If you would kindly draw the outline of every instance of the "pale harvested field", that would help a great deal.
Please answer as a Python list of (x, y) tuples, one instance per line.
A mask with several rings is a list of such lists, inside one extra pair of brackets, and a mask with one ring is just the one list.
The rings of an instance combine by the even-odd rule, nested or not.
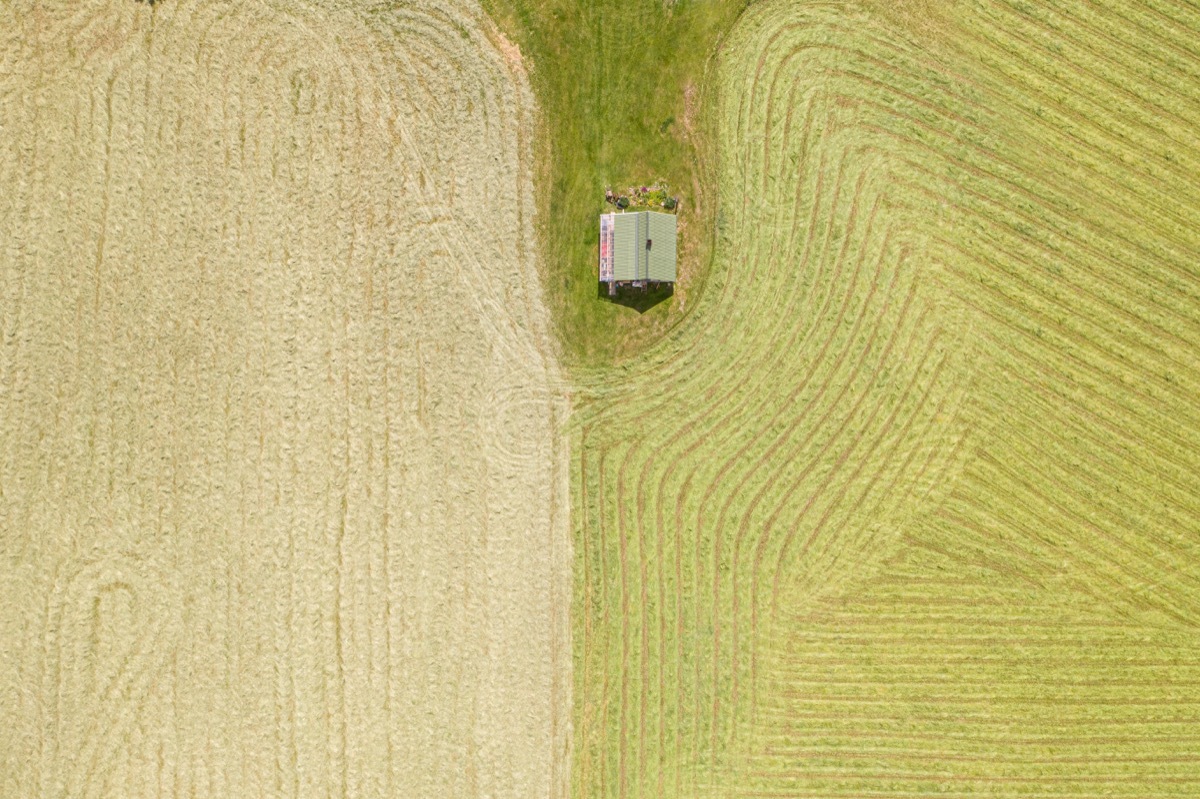
[(86, 0), (68, 3), (0, 2), (0, 797), (542, 797), (562, 794), (569, 732), (569, 537), (559, 431), (564, 412), (530, 245), (530, 95), (520, 66), (471, 2), (414, 2), (375, 8), (284, 2)]

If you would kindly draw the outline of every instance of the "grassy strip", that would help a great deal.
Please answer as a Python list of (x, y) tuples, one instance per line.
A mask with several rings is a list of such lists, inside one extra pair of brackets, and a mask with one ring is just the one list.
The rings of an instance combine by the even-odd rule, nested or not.
[[(620, 361), (645, 349), (676, 324), (700, 297), (711, 254), (711, 138), (703, 127), (704, 78), (711, 53), (746, 4), (745, 0), (718, 2), (664, 2), (660, 0), (483, 0), (484, 7), (526, 56), (542, 115), (538, 208), (546, 294), (568, 364), (577, 367), (600, 366)], [(679, 283), (673, 296), (651, 307), (613, 303), (600, 293), (597, 280), (598, 214), (604, 210), (604, 186), (623, 188), (662, 178), (681, 199)]]

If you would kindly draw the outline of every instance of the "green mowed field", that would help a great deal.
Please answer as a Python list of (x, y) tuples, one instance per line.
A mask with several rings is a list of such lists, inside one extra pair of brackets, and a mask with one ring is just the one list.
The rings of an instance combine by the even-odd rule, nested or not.
[(707, 84), (715, 133), (715, 252), (703, 297), (655, 346), (618, 368), (578, 369), (572, 449), (576, 557), (574, 795), (582, 797), (735, 796), (1194, 796), (1200, 793), (1200, 284), (1200, 10), (1179, 0), (1065, 0), (1051, 5), (999, 0), (957, 3), (925, 29), (854, 4), (770, 0), (750, 6), (722, 41)]

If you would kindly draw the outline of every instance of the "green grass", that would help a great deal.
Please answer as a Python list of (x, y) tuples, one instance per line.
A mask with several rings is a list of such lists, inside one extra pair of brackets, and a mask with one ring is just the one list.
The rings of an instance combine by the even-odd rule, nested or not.
[(575, 797), (633, 799), (666, 796), (1198, 796), (1200, 783), (1200, 335), (1200, 11), (1179, 0), (1065, 0), (1052, 4), (979, 0), (943, 9), (940, 18), (846, 3), (769, 0), (750, 7), (727, 36), (710, 75), (718, 196), (715, 251), (705, 292), (686, 320), (619, 369), (578, 372), (572, 450), (576, 568)]
[[(745, 5), (745, 1), (664, 3), (660, 0), (484, 0), (484, 7), (519, 46), (528, 62), (542, 117), (538, 212), (547, 297), (568, 364), (585, 367), (611, 364), (644, 350), (689, 312), (701, 295), (710, 256), (711, 168), (711, 144), (702, 124), (712, 117), (701, 113), (708, 64), (719, 38)], [(597, 286), (598, 214), (604, 211), (604, 186), (619, 188), (660, 178), (666, 180), (681, 201), (680, 281), (673, 298), (642, 312), (600, 299)], [(690, 111), (685, 105), (685, 91), (691, 86), (694, 100)]]

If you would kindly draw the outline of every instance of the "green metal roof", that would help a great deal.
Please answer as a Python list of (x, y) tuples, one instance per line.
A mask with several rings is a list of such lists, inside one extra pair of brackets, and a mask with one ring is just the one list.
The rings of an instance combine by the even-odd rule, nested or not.
[(643, 211), (639, 212), (613, 214), (612, 281), (634, 281), (649, 280), (674, 282), (676, 278), (676, 219), (674, 215)]
[(676, 281), (676, 219), (675, 215), (652, 212), (645, 212), (648, 225), (647, 237), (648, 241), (646, 252), (648, 257), (647, 270), (647, 279), (655, 281), (672, 282)]
[(627, 281), (638, 280), (639, 270), (638, 246), (640, 237), (637, 222), (638, 214), (614, 214), (613, 280), (618, 281)]

